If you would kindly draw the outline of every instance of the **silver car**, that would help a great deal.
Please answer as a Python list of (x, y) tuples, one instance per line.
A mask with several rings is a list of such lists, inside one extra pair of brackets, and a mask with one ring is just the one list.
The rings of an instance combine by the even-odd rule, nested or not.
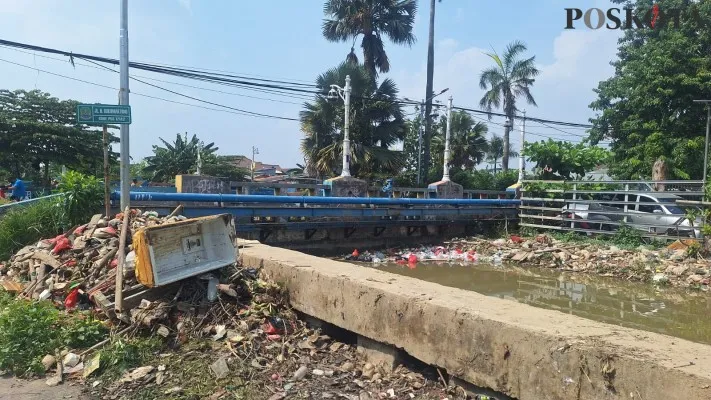
[[(700, 228), (701, 220), (697, 219), (692, 226), (686, 215), (686, 211), (677, 205), (675, 201), (683, 199), (673, 194), (663, 193), (647, 193), (616, 194), (595, 202), (583, 203), (570, 203), (563, 207), (563, 215), (568, 218), (584, 220), (580, 222), (573, 222), (573, 226), (584, 229), (616, 230), (623, 222), (634, 228), (651, 234), (674, 235), (701, 238)], [(628, 204), (625, 212), (625, 202), (638, 204)]]

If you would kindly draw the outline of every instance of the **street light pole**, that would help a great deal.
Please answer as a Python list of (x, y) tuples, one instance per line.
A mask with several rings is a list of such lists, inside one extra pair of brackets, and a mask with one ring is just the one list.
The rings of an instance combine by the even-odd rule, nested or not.
[(706, 187), (708, 171), (708, 160), (709, 142), (709, 138), (711, 127), (711, 100), (694, 100), (695, 103), (701, 103), (706, 104), (707, 108), (707, 120), (705, 136), (705, 140), (704, 165), (702, 185), (704, 193)]
[(420, 108), (420, 112), (421, 116), (420, 121), (418, 132), (418, 152), (417, 175), (417, 184), (420, 185), (421, 183), (421, 173), (422, 151), (422, 147), (424, 126), (425, 104), (424, 100), (422, 100)]
[[(120, 23), (120, 84), (119, 101), (120, 105), (129, 105), (129, 69), (128, 46), (128, 0), (121, 0)], [(125, 210), (126, 207), (130, 207), (130, 169), (129, 124), (121, 124), (120, 129), (120, 204), (121, 210)]]
[(447, 116), (447, 120), (445, 141), (443, 175), (442, 181), (446, 182), (450, 181), (449, 170), (450, 148), (451, 123), (452, 105), (453, 98), (450, 95), (448, 99)]
[(524, 178), (524, 154), (525, 132), (526, 112), (524, 109), (523, 114), (523, 119), (522, 124), (520, 128), (521, 136), (521, 146), (519, 154), (519, 171), (518, 182), (521, 183)]
[(345, 81), (344, 96), (345, 111), (344, 126), (343, 155), (342, 177), (350, 177), (350, 150), (349, 127), (350, 95), (351, 97), (351, 79), (348, 74)]
[(254, 179), (254, 172), (256, 164), (255, 155), (255, 154), (259, 154), (258, 148), (257, 148), (254, 146), (252, 146), (252, 151), (251, 170), (251, 180), (253, 183)]

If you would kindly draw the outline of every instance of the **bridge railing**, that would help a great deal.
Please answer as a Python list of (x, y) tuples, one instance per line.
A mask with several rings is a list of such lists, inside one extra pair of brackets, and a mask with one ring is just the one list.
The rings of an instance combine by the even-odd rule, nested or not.
[(522, 183), (519, 212), (520, 226), (548, 230), (582, 232), (588, 234), (615, 235), (620, 228), (625, 226), (637, 230), (641, 236), (664, 240), (673, 240), (681, 238), (702, 238), (699, 201), (703, 196), (701, 181), (557, 181), (528, 180)]

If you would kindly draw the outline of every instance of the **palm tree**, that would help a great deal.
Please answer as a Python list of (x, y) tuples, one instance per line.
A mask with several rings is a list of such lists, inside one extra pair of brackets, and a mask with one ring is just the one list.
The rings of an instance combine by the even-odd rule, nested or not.
[[(345, 62), (339, 66), (328, 71), (318, 77), (316, 83), (322, 93), (328, 92), (331, 84), (343, 84), (346, 75), (350, 75), (352, 88), (350, 117), (351, 161), (351, 173), (362, 178), (371, 177), (378, 174), (397, 174), (405, 163), (402, 152), (390, 150), (391, 146), (404, 139), (406, 130), (401, 104), (397, 101), (398, 90), (393, 80), (385, 79), (379, 84), (371, 79), (369, 74), (363, 66)], [(318, 176), (333, 176), (340, 173), (342, 152), (344, 105), (342, 101), (329, 101), (323, 94), (315, 95), (314, 101), (304, 104), (305, 109), (300, 113), (301, 129), (305, 135), (301, 147), (309, 171), (316, 171)]]
[[(496, 135), (492, 135), (492, 137), (489, 141), (488, 146), (486, 153), (486, 161), (492, 163), (494, 168), (494, 173), (498, 172), (497, 171), (497, 164), (499, 159), (502, 159), (502, 165), (504, 165), (503, 161), (504, 157), (505, 142), (500, 136)], [(514, 158), (519, 156), (518, 152), (510, 150), (507, 158)]]
[[(406, 44), (410, 47), (416, 40), (412, 32), (417, 8), (416, 0), (327, 0), (324, 6), (324, 13), (328, 18), (324, 20), (322, 28), (323, 34), (326, 39), (333, 42), (343, 42), (352, 39), (354, 44), (359, 35), (363, 35), (362, 44), (364, 66), (374, 80), (378, 71), (385, 73), (389, 71), (390, 67), (389, 60), (384, 48), (383, 35), (396, 44)], [(358, 64), (358, 60), (351, 46), (351, 52), (347, 57), (347, 61)]]
[[(471, 116), (465, 111), (453, 112), (451, 122), (450, 155), (449, 166), (465, 170), (471, 170), (485, 159), (488, 149), (488, 143), (486, 139), (486, 135), (488, 131), (487, 125), (481, 122), (475, 122)], [(437, 132), (432, 141), (433, 161), (438, 165), (442, 165), (444, 148), (444, 142), (446, 130), (446, 117), (443, 116), (440, 121)]]
[(148, 173), (152, 173), (152, 179), (158, 181), (167, 181), (173, 179), (175, 175), (192, 173), (196, 170), (198, 153), (205, 164), (210, 164), (205, 160), (211, 160), (215, 158), (214, 153), (219, 149), (212, 143), (205, 145), (194, 134), (190, 140), (185, 132), (184, 137), (176, 133), (176, 139), (172, 144), (159, 137), (165, 147), (161, 147), (157, 145), (153, 145), (154, 156), (146, 157), (147, 166), (143, 170)]
[(504, 171), (508, 171), (508, 160), (510, 156), (510, 141), (509, 137), (513, 119), (517, 110), (516, 99), (521, 96), (530, 104), (536, 106), (536, 102), (530, 92), (530, 88), (539, 72), (535, 65), (535, 56), (522, 60), (517, 57), (528, 49), (521, 41), (516, 41), (508, 45), (502, 58), (495, 52), (486, 54), (495, 61), (495, 66), (484, 70), (480, 77), (480, 87), (487, 91), (480, 101), (480, 106), (490, 111), (501, 106), (510, 123), (506, 124), (503, 141), (502, 167)]

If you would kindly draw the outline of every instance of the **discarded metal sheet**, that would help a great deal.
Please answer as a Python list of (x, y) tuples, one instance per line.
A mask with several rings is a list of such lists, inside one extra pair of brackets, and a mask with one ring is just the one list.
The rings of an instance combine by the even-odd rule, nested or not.
[(190, 219), (173, 223), (141, 228), (133, 235), (133, 243), (136, 259), (135, 270), (138, 281), (148, 287), (160, 286), (236, 263), (238, 255), (234, 222), (230, 213), (213, 216)]

